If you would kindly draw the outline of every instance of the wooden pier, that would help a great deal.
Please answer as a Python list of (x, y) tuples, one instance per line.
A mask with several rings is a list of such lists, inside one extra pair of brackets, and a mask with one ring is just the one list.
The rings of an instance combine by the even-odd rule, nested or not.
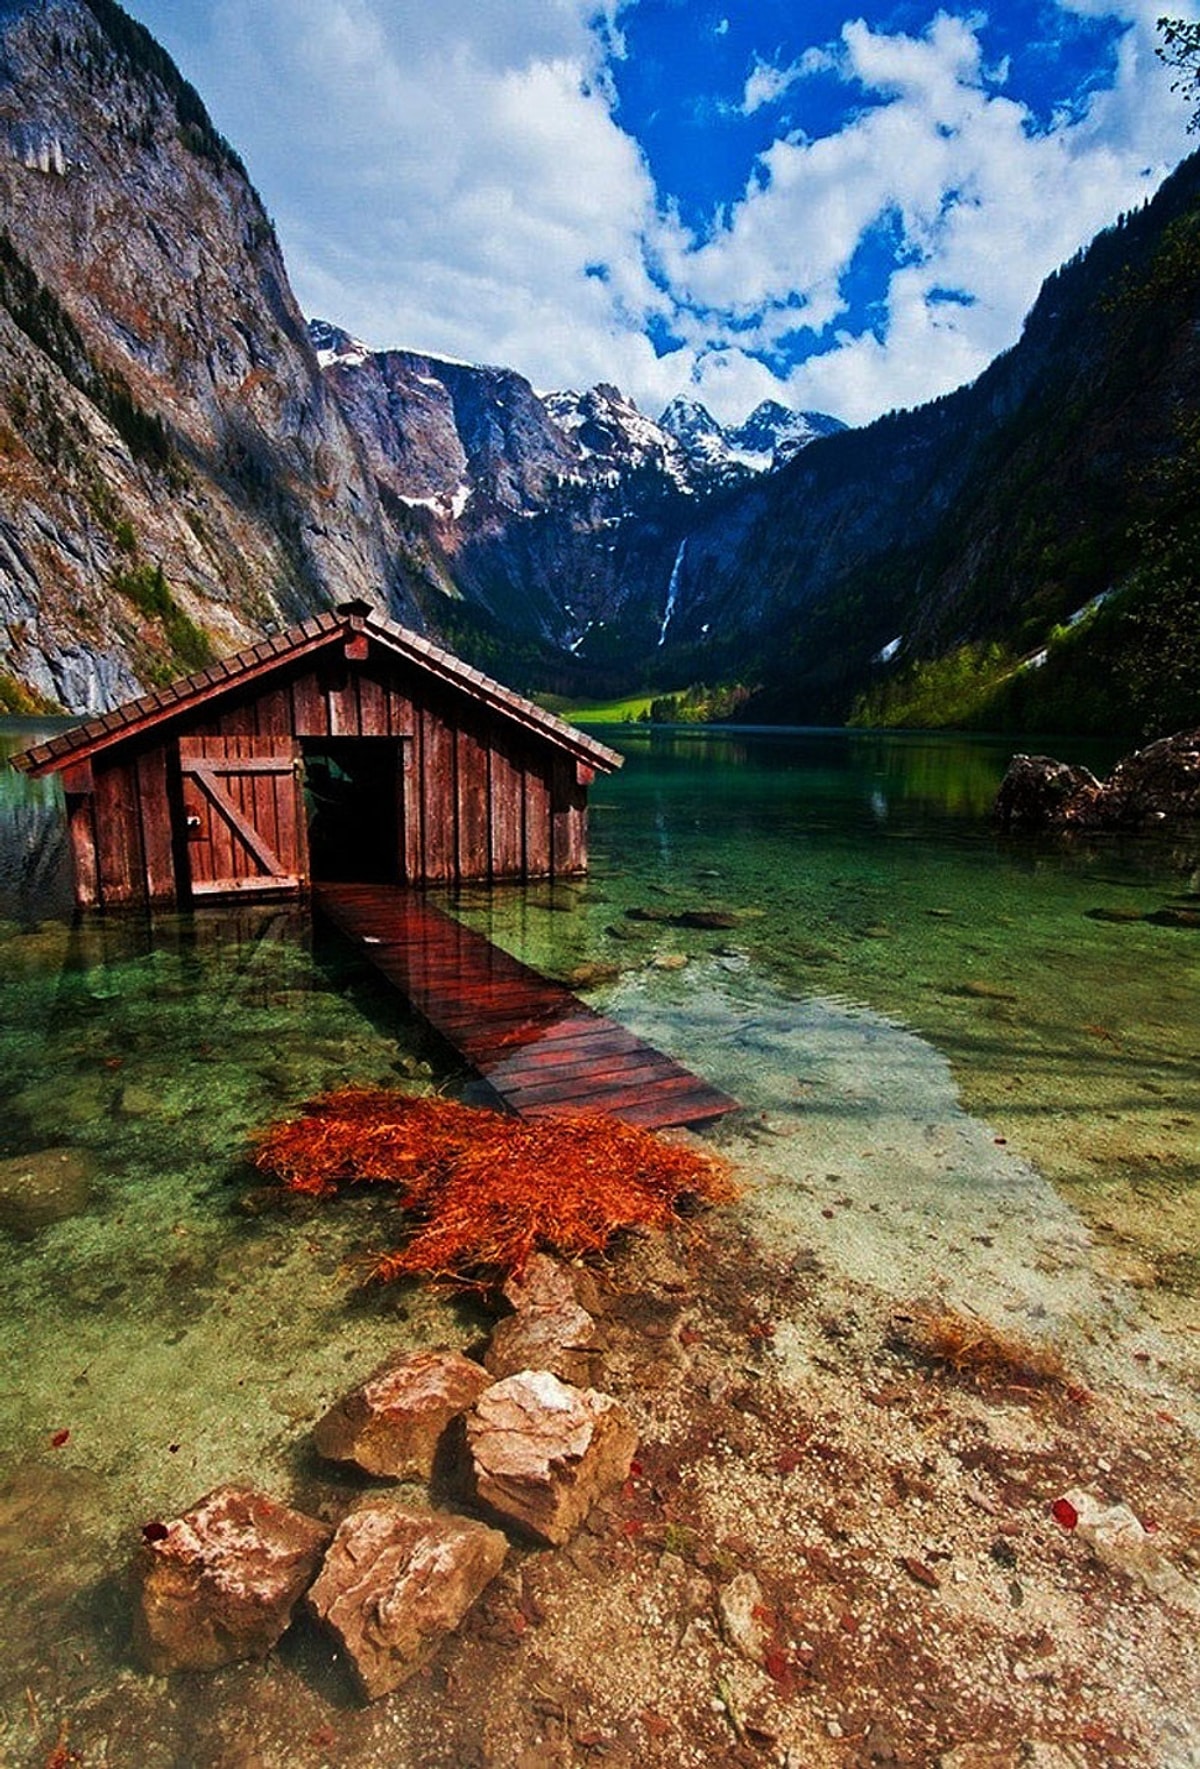
[(540, 974), (426, 902), (419, 893), (396, 886), (337, 884), (315, 886), (314, 903), (453, 1047), (481, 1074), (507, 1108), (524, 1118), (594, 1112), (649, 1129), (696, 1124), (736, 1110), (737, 1102)]

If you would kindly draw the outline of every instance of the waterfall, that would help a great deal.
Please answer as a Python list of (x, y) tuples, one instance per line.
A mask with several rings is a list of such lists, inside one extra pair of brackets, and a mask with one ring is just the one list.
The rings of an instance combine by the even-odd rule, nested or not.
[(676, 605), (678, 586), (682, 570), (687, 542), (685, 538), (680, 544), (673, 567), (669, 583), (665, 607), (657, 643), (660, 647), (664, 643), (669, 625)]

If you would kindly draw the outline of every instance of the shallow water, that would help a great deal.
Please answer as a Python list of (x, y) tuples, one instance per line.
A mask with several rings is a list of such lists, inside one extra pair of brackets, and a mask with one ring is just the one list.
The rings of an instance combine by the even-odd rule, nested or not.
[[(587, 996), (739, 1097), (745, 1109), (711, 1134), (744, 1168), (759, 1229), (893, 1295), (943, 1295), (1066, 1343), (1091, 1371), (1156, 1384), (1177, 1408), (1194, 1407), (1200, 1195), (1200, 1089), (1195, 1042), (1199, 933), (1121, 917), (1196, 900), (1200, 855), (1188, 840), (1000, 843), (986, 817), (1009, 751), (991, 742), (824, 733), (617, 733), (627, 767), (593, 789), (593, 871), (586, 883), (456, 893), (449, 906), (521, 957), (556, 974), (607, 966)], [(0, 1748), (30, 1761), (79, 1703), (106, 1700), (131, 1676), (122, 1575), (142, 1521), (181, 1509), (221, 1479), (243, 1476), (316, 1505), (325, 1479), (307, 1451), (307, 1428), (336, 1395), (399, 1343), (468, 1343), (480, 1324), (469, 1310), (410, 1291), (358, 1291), (362, 1256), (391, 1242), (386, 1206), (367, 1195), (289, 1212), (256, 1209), (248, 1136), (320, 1088), (350, 1082), (420, 1085), (422, 1063), (452, 1092), (466, 1081), (396, 1002), (334, 944), (315, 944), (305, 916), (271, 909), (72, 921), (59, 804), (52, 788), (0, 773), (0, 1209), (5, 1259), (0, 1304), (0, 1546), (14, 1575), (0, 1668)], [(629, 916), (630, 909), (672, 917), (691, 910), (729, 911), (736, 925), (711, 931)], [(187, 1761), (162, 1742), (143, 1761)]]
[[(1192, 1419), (1200, 1263), (1200, 1067), (1196, 1062), (1200, 931), (1136, 918), (1198, 901), (1200, 836), (1001, 839), (989, 813), (1012, 746), (987, 739), (848, 733), (620, 733), (626, 769), (593, 788), (593, 873), (587, 884), (550, 891), (457, 894), (457, 912), (531, 962), (568, 977), (578, 965), (620, 967), (588, 997), (737, 1096), (746, 1108), (713, 1136), (762, 1180), (749, 1204), (772, 1234), (813, 1242), (844, 1272), (902, 1295), (934, 1293), (1065, 1343), (1092, 1372), (1136, 1379), (1147, 1360)], [(736, 926), (705, 932), (669, 920), (693, 910), (728, 911)], [(1106, 772), (1115, 756), (1084, 746), (1071, 757)]]

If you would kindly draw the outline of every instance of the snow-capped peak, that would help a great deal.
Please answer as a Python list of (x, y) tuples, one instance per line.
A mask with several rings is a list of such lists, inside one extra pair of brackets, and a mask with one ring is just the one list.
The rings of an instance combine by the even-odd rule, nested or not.
[(671, 401), (660, 418), (661, 425), (678, 439), (694, 463), (732, 471), (739, 469), (761, 472), (780, 465), (811, 441), (845, 428), (839, 420), (820, 413), (795, 411), (774, 400), (763, 401), (740, 426), (724, 427), (700, 402), (681, 394)]
[(351, 337), (348, 333), (326, 321), (315, 319), (308, 322), (308, 335), (322, 370), (336, 364), (353, 367), (361, 366), (371, 354), (370, 348), (364, 343)]

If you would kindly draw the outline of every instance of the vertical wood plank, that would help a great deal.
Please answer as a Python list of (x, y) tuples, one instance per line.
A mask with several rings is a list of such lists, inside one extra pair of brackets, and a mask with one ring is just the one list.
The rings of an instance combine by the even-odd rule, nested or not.
[(464, 881), (486, 881), (490, 874), (489, 787), (488, 752), (477, 731), (465, 725), (457, 731), (457, 876)]
[(489, 786), (490, 858), (492, 878), (515, 879), (522, 875), (524, 867), (524, 790), (523, 770), (506, 740), (499, 732), (494, 732), (489, 752), (490, 771)]
[(100, 901), (100, 886), (97, 853), (97, 842), (94, 815), (94, 794), (90, 791), (86, 796), (68, 795), (66, 801), (68, 828), (73, 860), (76, 902), (85, 907), (96, 906)]
[(583, 871), (586, 864), (586, 790), (579, 784), (574, 759), (558, 753), (554, 758), (552, 776), (552, 865), (555, 876), (569, 876)]
[(389, 734), (396, 737), (405, 737), (415, 735), (417, 719), (416, 711), (413, 699), (393, 686), (388, 694), (389, 712)]
[(109, 905), (144, 900), (145, 890), (135, 772), (131, 763), (115, 763), (107, 767), (97, 765), (95, 773), (95, 807), (100, 895), (102, 903)]
[(525, 868), (527, 877), (547, 877), (552, 870), (551, 825), (551, 793), (549, 769), (544, 760), (530, 756), (527, 760), (524, 777), (525, 811)]
[(292, 732), (292, 709), (290, 693), (284, 685), (266, 689), (257, 697), (255, 704), (255, 727), (258, 734), (263, 737), (286, 736)]
[[(205, 803), (209, 816), (215, 880), (235, 879), (241, 875), (237, 862), (234, 837), (227, 820), (211, 806), (206, 796)], [(224, 759), (228, 754), (227, 741), (224, 737), (213, 738), (208, 754)]]
[(329, 734), (339, 736), (360, 736), (360, 725), (357, 686), (357, 667), (337, 658), (326, 663), (322, 671), (322, 679), (328, 707)]
[(255, 709), (252, 702), (229, 704), (221, 709), (218, 725), (219, 732), (226, 736), (237, 736), (253, 734), (255, 727)]
[(275, 753), (286, 756), (290, 764), (286, 772), (262, 777), (264, 786), (269, 786), (273, 802), (271, 826), (275, 834), (274, 849), (285, 872), (293, 872), (305, 882), (308, 878), (307, 831), (304, 816), (297, 743), (290, 740), (281, 740), (272, 746)]
[(426, 708), (421, 711), (422, 752), (423, 875), (427, 882), (448, 881), (455, 877), (455, 756), (453, 735), (436, 709)]
[(136, 780), (147, 897), (151, 902), (164, 903), (175, 901), (178, 895), (174, 861), (171, 806), (168, 791), (167, 756), (166, 747), (161, 744), (139, 756), (136, 763)]
[(329, 736), (328, 707), (315, 671), (310, 668), (297, 676), (292, 685), (294, 728), (296, 735), (301, 737)]
[(411, 884), (424, 883), (423, 862), (424, 823), (422, 787), (423, 773), (421, 732), (418, 727), (413, 737), (402, 744), (402, 791), (403, 807), (400, 827), (403, 833), (404, 868), (401, 881)]
[(385, 737), (391, 734), (389, 712), (389, 697), (383, 684), (372, 670), (363, 669), (358, 673), (358, 693), (360, 732), (365, 737)]

